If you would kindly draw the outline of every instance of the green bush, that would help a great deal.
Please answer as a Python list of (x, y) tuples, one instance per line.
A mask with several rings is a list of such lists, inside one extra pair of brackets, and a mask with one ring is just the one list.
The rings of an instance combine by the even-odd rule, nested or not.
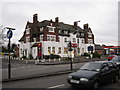
[(86, 56), (90, 57), (90, 54), (88, 53), (84, 53), (83, 57), (84, 56)]
[(17, 58), (17, 57), (14, 53), (12, 56), (13, 58)]
[(54, 55), (55, 60), (56, 59), (59, 59), (60, 57), (60, 55)]
[(22, 56), (23, 59), (26, 59), (26, 56)]
[(98, 52), (94, 52), (96, 53), (93, 53), (93, 58), (100, 58), (101, 56)]
[(49, 59), (51, 57), (48, 55), (44, 55), (43, 59), (44, 58), (45, 59)]
[(45, 56), (42, 58), (46, 59), (50, 59), (48, 58), (53, 59), (55, 58), (56, 59), (60, 58), (60, 55), (52, 54), (48, 55), (43, 55)]
[(29, 59), (33, 59), (33, 58), (32, 54), (29, 54)]

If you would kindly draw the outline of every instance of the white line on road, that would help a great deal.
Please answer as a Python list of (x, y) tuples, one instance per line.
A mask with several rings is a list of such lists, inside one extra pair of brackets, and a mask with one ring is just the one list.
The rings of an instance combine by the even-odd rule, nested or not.
[(48, 89), (58, 88), (59, 87), (65, 86), (65, 84), (60, 84), (62, 85), (51, 86), (53, 87), (48, 87)]

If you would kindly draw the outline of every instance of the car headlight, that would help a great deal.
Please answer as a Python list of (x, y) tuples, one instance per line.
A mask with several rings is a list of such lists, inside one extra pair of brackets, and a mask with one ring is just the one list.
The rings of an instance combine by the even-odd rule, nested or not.
[(120, 62), (117, 62), (116, 65), (119, 65), (120, 63)]
[(72, 79), (71, 78), (73, 77), (69, 75), (68, 78)]
[(88, 79), (86, 78), (80, 78), (80, 81), (86, 81), (87, 83)]

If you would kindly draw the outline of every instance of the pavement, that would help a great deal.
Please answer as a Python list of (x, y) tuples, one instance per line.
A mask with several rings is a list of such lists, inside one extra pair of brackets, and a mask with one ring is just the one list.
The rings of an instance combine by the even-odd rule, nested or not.
[[(5, 83), (3, 82), (8, 82), (22, 80), (35, 78), (39, 78), (44, 77), (56, 75), (65, 74), (73, 72), (79, 69), (81, 65), (82, 66), (85, 62), (89, 61), (88, 60), (81, 61), (75, 60), (73, 62), (73, 70), (70, 70), (70, 61), (43, 61), (45, 62), (41, 61), (42, 62), (35, 61), (37, 62), (30, 60), (32, 61), (27, 61), (27, 64), (34, 64), (32, 63), (36, 64), (34, 68), (30, 67), (35, 70), (33, 71), (32, 71), (28, 68), (29, 69), (23, 68), (14, 69), (12, 70), (12, 74), (13, 74), (11, 79), (8, 79), (7, 76), (8, 72), (7, 74), (7, 70), (3, 70), (5, 71), (2, 70), (2, 75), (3, 75), (2, 82)], [(90, 61), (91, 61), (93, 60), (89, 60)], [(40, 67), (37, 67), (38, 66)]]

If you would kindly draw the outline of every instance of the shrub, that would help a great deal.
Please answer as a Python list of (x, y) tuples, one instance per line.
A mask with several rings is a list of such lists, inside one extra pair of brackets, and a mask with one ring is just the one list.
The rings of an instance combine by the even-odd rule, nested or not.
[(44, 58), (45, 59), (49, 59), (51, 57), (48, 55), (44, 55), (43, 59)]
[(56, 59), (60, 58), (60, 55), (52, 54), (48, 55), (44, 55), (44, 59), (50, 59), (48, 58), (53, 59), (55, 58)]
[(96, 53), (93, 53), (93, 58), (100, 58), (101, 56), (98, 52), (94, 52)]
[(60, 58), (60, 55), (54, 55), (55, 60), (56, 59)]
[(12, 56), (13, 58), (17, 58), (17, 57), (14, 53)]
[(26, 59), (26, 56), (22, 56), (23, 59)]
[(29, 59), (33, 59), (33, 58), (32, 54), (29, 54)]
[(83, 57), (84, 56), (86, 56), (90, 57), (90, 54), (88, 53), (84, 53)]

